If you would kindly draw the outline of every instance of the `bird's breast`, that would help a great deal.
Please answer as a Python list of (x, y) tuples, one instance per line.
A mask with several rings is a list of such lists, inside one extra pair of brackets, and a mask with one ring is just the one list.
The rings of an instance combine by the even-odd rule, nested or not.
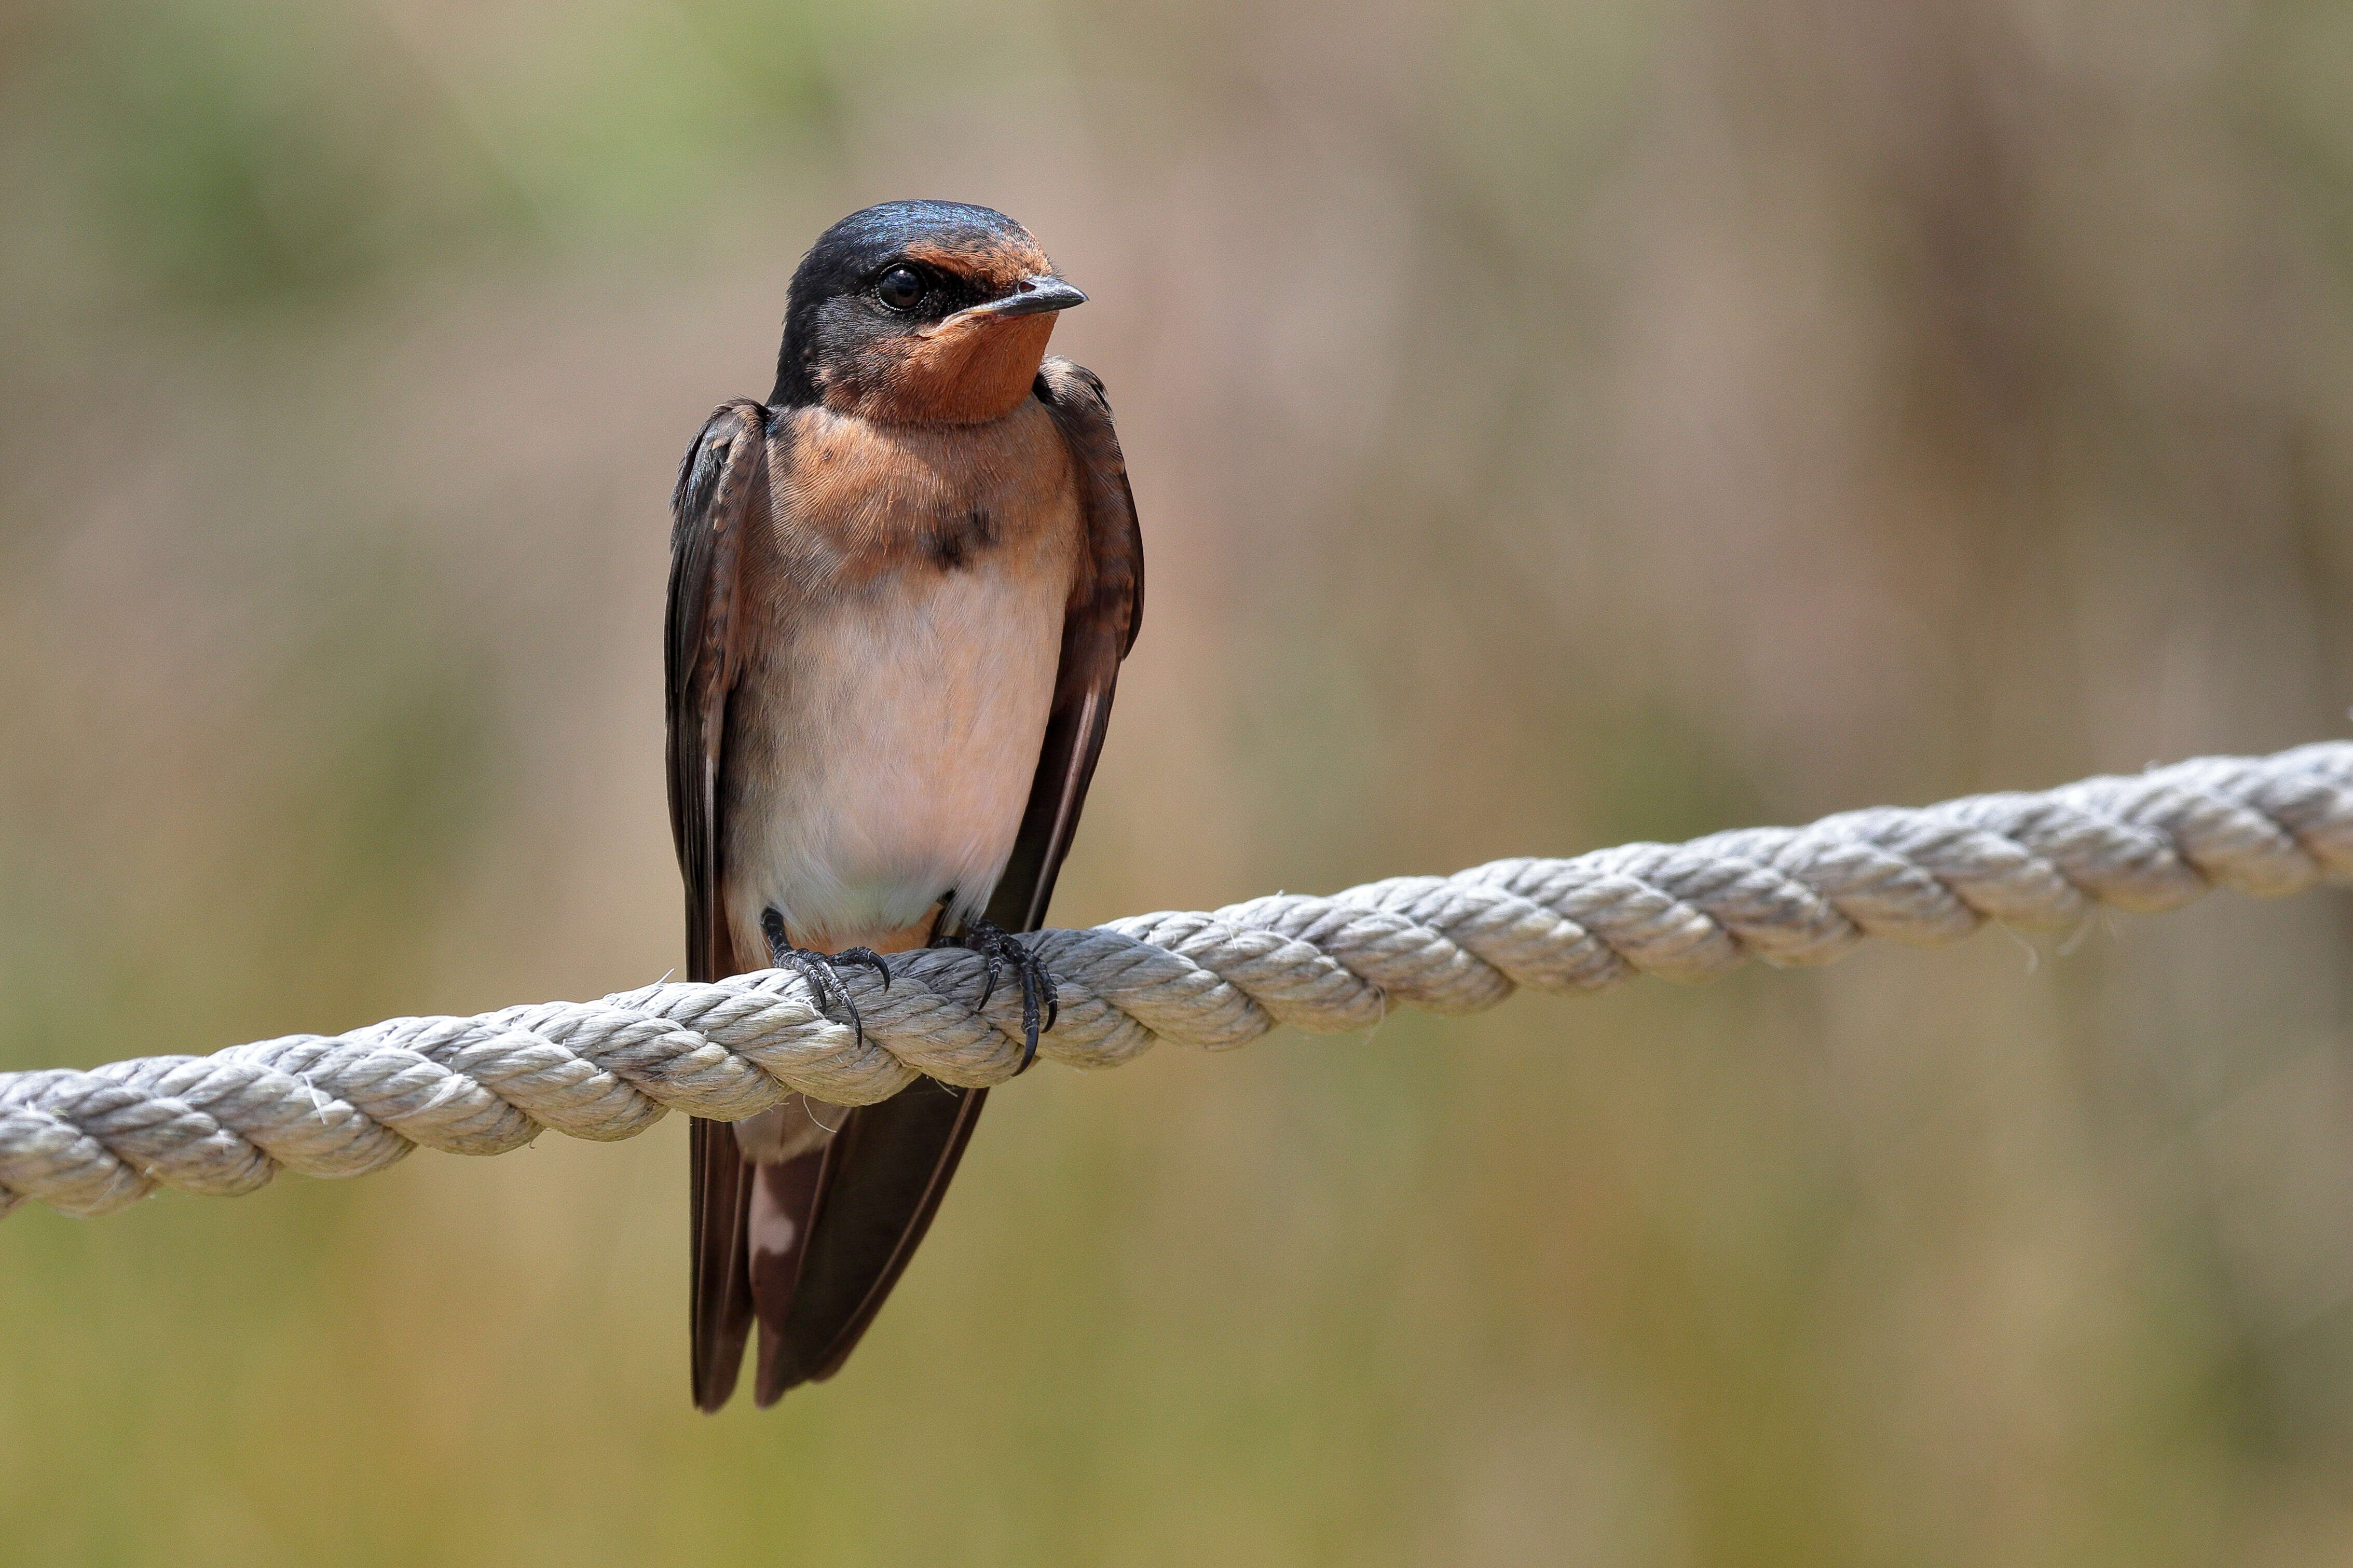
[(772, 619), (731, 703), (723, 863), (730, 920), (743, 951), (756, 952), (760, 911), (776, 907), (796, 942), (832, 952), (848, 945), (893, 945), (953, 889), (959, 916), (978, 911), (1004, 871), (1036, 772), (1057, 676), (1063, 616), (1080, 557), (1081, 517), (1068, 456), (1051, 426), (955, 431), (963, 442), (857, 427), (858, 422), (811, 411), (777, 465), (775, 591), (754, 608)]

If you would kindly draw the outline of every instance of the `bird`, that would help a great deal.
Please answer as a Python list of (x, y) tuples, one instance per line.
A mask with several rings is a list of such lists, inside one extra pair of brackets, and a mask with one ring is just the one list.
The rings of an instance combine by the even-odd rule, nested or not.
[[(1025, 226), (987, 206), (923, 199), (870, 205), (827, 228), (793, 270), (773, 394), (723, 403), (688, 447), (674, 487), (665, 647), (669, 805), (685, 897), (689, 977), (704, 982), (772, 967), (797, 971), (830, 1016), (862, 1028), (843, 976), (895, 952), (955, 943), (983, 954), (990, 989), (1007, 971), (1022, 992), (1023, 1069), (1058, 1011), (1051, 978), (1013, 935), (1040, 928), (1103, 745), (1118, 675), (1142, 620), (1144, 559), (1132, 489), (1102, 380), (1045, 350), (1060, 312), (1085, 301)], [(988, 1093), (921, 1079), (883, 1102), (843, 1109), (796, 1095), (747, 1121), (691, 1124), (691, 1364), (694, 1404), (714, 1413), (730, 1400), (757, 1325), (756, 1405), (838, 1372), (876, 1315), (935, 1214)]]

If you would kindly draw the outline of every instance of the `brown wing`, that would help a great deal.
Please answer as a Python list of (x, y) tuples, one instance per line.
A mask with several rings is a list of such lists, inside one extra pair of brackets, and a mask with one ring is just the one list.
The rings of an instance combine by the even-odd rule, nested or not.
[[(1034, 392), (1051, 412), (1076, 464), (1087, 536), (1080, 574), (1066, 613), (1056, 693), (1035, 779), (1014, 849), (986, 913), (1008, 931), (1041, 927), (1060, 868), (1069, 849), (1105, 734), (1120, 663), (1134, 641), (1142, 613), (1143, 564), (1140, 535), (1130, 485), (1102, 384), (1092, 373), (1057, 357), (1042, 364)], [(886, 1101), (853, 1110), (824, 1156), (817, 1202), (784, 1331), (773, 1340), (764, 1331), (757, 1398), (765, 1405), (798, 1383), (828, 1377), (844, 1363), (881, 1307), (932, 1221), (987, 1098), (987, 1090), (962, 1090), (925, 1079)]]
[[(718, 795), (727, 705), (741, 672), (749, 632), (740, 598), (743, 543), (748, 530), (766, 520), (768, 413), (760, 405), (740, 400), (724, 405), (710, 417), (683, 458), (672, 499), (673, 528), (665, 642), (670, 807), (685, 894), (689, 974), (695, 980), (714, 980), (752, 966), (736, 962), (722, 905)], [(717, 1409), (733, 1389), (753, 1315), (744, 1234), (749, 1174), (727, 1124), (696, 1119), (691, 1127), (691, 1367), (695, 1398), (704, 1409)]]
[(1144, 599), (1144, 564), (1140, 531), (1128, 476), (1103, 384), (1092, 373), (1066, 360), (1050, 356), (1041, 366), (1035, 393), (1050, 410), (1075, 461), (1088, 534), (1083, 567), (1066, 613), (1057, 689), (1039, 769), (1017, 843), (987, 913), (1008, 931), (1031, 931), (1041, 927), (1061, 864), (1068, 852), (1106, 733), (1120, 665), (1140, 630)]

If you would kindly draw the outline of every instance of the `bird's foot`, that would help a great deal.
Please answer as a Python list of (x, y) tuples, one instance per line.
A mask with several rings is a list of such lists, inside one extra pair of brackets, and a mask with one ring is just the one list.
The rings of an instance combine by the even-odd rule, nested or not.
[(761, 926), (768, 945), (773, 968), (792, 970), (806, 981), (826, 1016), (850, 1026), (860, 1045), (863, 1045), (862, 1018), (839, 972), (850, 968), (869, 968), (880, 976), (885, 992), (890, 988), (892, 974), (882, 957), (870, 949), (858, 946), (830, 954), (790, 945), (779, 911), (771, 909), (764, 911)]
[(1009, 967), (1018, 978), (1021, 988), (1024, 1050), (1017, 1073), (1027, 1070), (1036, 1058), (1041, 1028), (1049, 1031), (1059, 1018), (1059, 995), (1052, 975), (1028, 945), (985, 919), (977, 919), (961, 937), (939, 937), (931, 944), (936, 947), (960, 946), (983, 955), (987, 964), (985, 987), (977, 1005), (985, 1008), (1002, 973)]

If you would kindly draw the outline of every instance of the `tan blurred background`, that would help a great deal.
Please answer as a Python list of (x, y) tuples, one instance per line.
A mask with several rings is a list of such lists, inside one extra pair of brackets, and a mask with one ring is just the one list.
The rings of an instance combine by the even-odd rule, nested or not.
[[(1057, 918), (1063, 923), (2068, 777), (2343, 734), (2353, 671), (2353, 10), (2327, 0), (1639, 0), (913, 6), (719, 0), (17, 0), (0, 37), (0, 1068), (72, 1064), (640, 984), (680, 963), (680, 914), (661, 796), (658, 637), (672, 465), (712, 404), (767, 390), (788, 268), (834, 216), (902, 195), (986, 201), (1025, 219), (1094, 299), (1056, 338), (1111, 385), (1146, 524), (1153, 599)], [(0, 1227), (0, 1558), (28, 1563), (2295, 1564), (2353, 1562), (2353, 1049), (2344, 899), (2324, 894), (1921, 953), (1385, 1026), (1373, 1039), (1282, 1037), (1217, 1061), (1169, 1049), (1113, 1075), (1043, 1070), (1000, 1095), (924, 1253), (847, 1373), (769, 1415), (693, 1415), (685, 1394), (683, 1123), (617, 1148), (566, 1143), (79, 1222), (28, 1211)]]

